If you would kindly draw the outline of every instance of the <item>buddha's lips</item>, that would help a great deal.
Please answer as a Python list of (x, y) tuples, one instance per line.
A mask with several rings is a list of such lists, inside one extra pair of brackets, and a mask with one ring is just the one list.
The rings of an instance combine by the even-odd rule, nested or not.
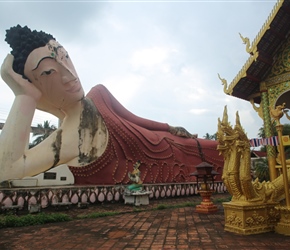
[(68, 89), (66, 89), (66, 92), (70, 93), (74, 93), (79, 92), (81, 88), (82, 88), (78, 79), (76, 79), (71, 81), (65, 84), (70, 86), (69, 87)]

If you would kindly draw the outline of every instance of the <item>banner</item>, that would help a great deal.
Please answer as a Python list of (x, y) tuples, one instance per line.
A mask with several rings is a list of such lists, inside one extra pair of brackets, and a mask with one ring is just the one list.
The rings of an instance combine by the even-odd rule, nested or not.
[[(260, 139), (258, 138), (250, 139), (250, 143), (251, 147), (256, 147), (269, 145), (273, 146), (277, 146), (279, 145), (279, 141), (278, 136), (271, 136), (273, 137), (265, 138), (260, 138)], [(284, 142), (283, 141), (283, 145), (290, 145), (290, 140), (288, 135), (288, 141), (286, 138), (288, 144), (284, 144)]]

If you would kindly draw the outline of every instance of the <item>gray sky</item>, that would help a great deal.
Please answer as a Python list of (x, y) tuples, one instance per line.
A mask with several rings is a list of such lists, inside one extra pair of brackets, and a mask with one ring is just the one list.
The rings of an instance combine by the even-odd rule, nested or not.
[[(18, 24), (50, 33), (66, 48), (72, 59), (86, 93), (95, 85), (104, 84), (115, 97), (129, 110), (138, 116), (162, 122), (175, 126), (182, 126), (192, 133), (197, 133), (201, 139), (206, 133), (213, 134), (217, 131), (217, 118), (222, 117), (224, 106), (227, 105), (230, 122), (234, 124), (236, 111), (239, 111), (241, 122), (250, 139), (256, 137), (262, 121), (252, 107), (250, 103), (224, 94), (221, 82), (218, 78), (218, 73), (230, 83), (245, 63), (248, 57), (239, 33), (253, 41), (265, 22), (274, 6), (276, 1), (141, 1), (0, 1), (0, 62), (11, 49), (5, 41), (5, 30)], [(4, 122), (15, 97), (8, 86), (0, 78), (0, 122)], [(57, 125), (57, 118), (42, 112), (36, 112), (33, 125), (48, 120)]]

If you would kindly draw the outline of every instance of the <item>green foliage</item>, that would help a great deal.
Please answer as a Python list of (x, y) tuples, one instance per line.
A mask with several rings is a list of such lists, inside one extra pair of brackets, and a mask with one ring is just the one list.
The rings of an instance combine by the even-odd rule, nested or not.
[(225, 202), (227, 202), (231, 201), (232, 197), (230, 196), (226, 198), (218, 198), (213, 200), (213, 203), (218, 204)]
[(52, 214), (40, 213), (35, 215), (30, 214), (22, 216), (12, 215), (1, 216), (0, 219), (0, 228), (11, 227), (21, 227), (25, 226), (38, 225), (47, 223), (60, 222), (72, 220), (71, 219), (69, 215), (58, 213)]
[(134, 212), (139, 212), (143, 210), (139, 208), (134, 206), (133, 211)]
[(171, 208), (175, 208), (190, 207), (195, 206), (198, 204), (195, 202), (187, 202), (183, 203), (179, 203), (171, 205), (162, 204), (158, 205), (156, 209), (159, 210), (167, 209)]
[[(190, 207), (194, 207), (198, 204), (200, 203), (198, 202), (187, 202), (183, 203), (179, 203), (171, 205), (167, 205), (163, 204), (158, 205), (156, 209), (158, 210), (162, 210), (172, 208), (177, 208)], [(225, 198), (221, 198), (213, 199), (213, 203), (219, 204), (217, 203), (219, 203), (231, 201), (231, 196)]]
[(168, 207), (164, 204), (161, 204), (157, 206), (157, 210), (162, 210), (167, 208)]
[(264, 158), (260, 158), (255, 161), (254, 168), (255, 177), (259, 179), (260, 182), (267, 181), (271, 180), (270, 179), (269, 169), (268, 164), (268, 160)]
[(76, 217), (80, 219), (93, 218), (97, 218), (111, 216), (120, 214), (120, 212), (94, 212), (96, 213), (92, 213), (83, 215), (79, 215)]
[[(285, 135), (290, 135), (290, 124), (285, 124), (284, 123), (283, 128), (282, 134)], [(266, 136), (264, 126), (260, 128), (258, 133), (258, 137), (261, 138), (266, 138)], [(276, 136), (278, 135), (276, 128), (276, 124), (275, 123), (271, 123), (271, 130), (273, 131), (273, 135)]]

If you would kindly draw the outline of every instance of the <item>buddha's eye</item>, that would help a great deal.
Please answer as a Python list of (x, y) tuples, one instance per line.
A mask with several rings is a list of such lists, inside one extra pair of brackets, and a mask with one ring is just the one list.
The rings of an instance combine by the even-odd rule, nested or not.
[(68, 53), (66, 53), (66, 57), (68, 60), (69, 56)]
[(43, 75), (50, 75), (54, 72), (56, 71), (52, 69), (51, 69), (47, 71), (44, 71), (40, 74)]

